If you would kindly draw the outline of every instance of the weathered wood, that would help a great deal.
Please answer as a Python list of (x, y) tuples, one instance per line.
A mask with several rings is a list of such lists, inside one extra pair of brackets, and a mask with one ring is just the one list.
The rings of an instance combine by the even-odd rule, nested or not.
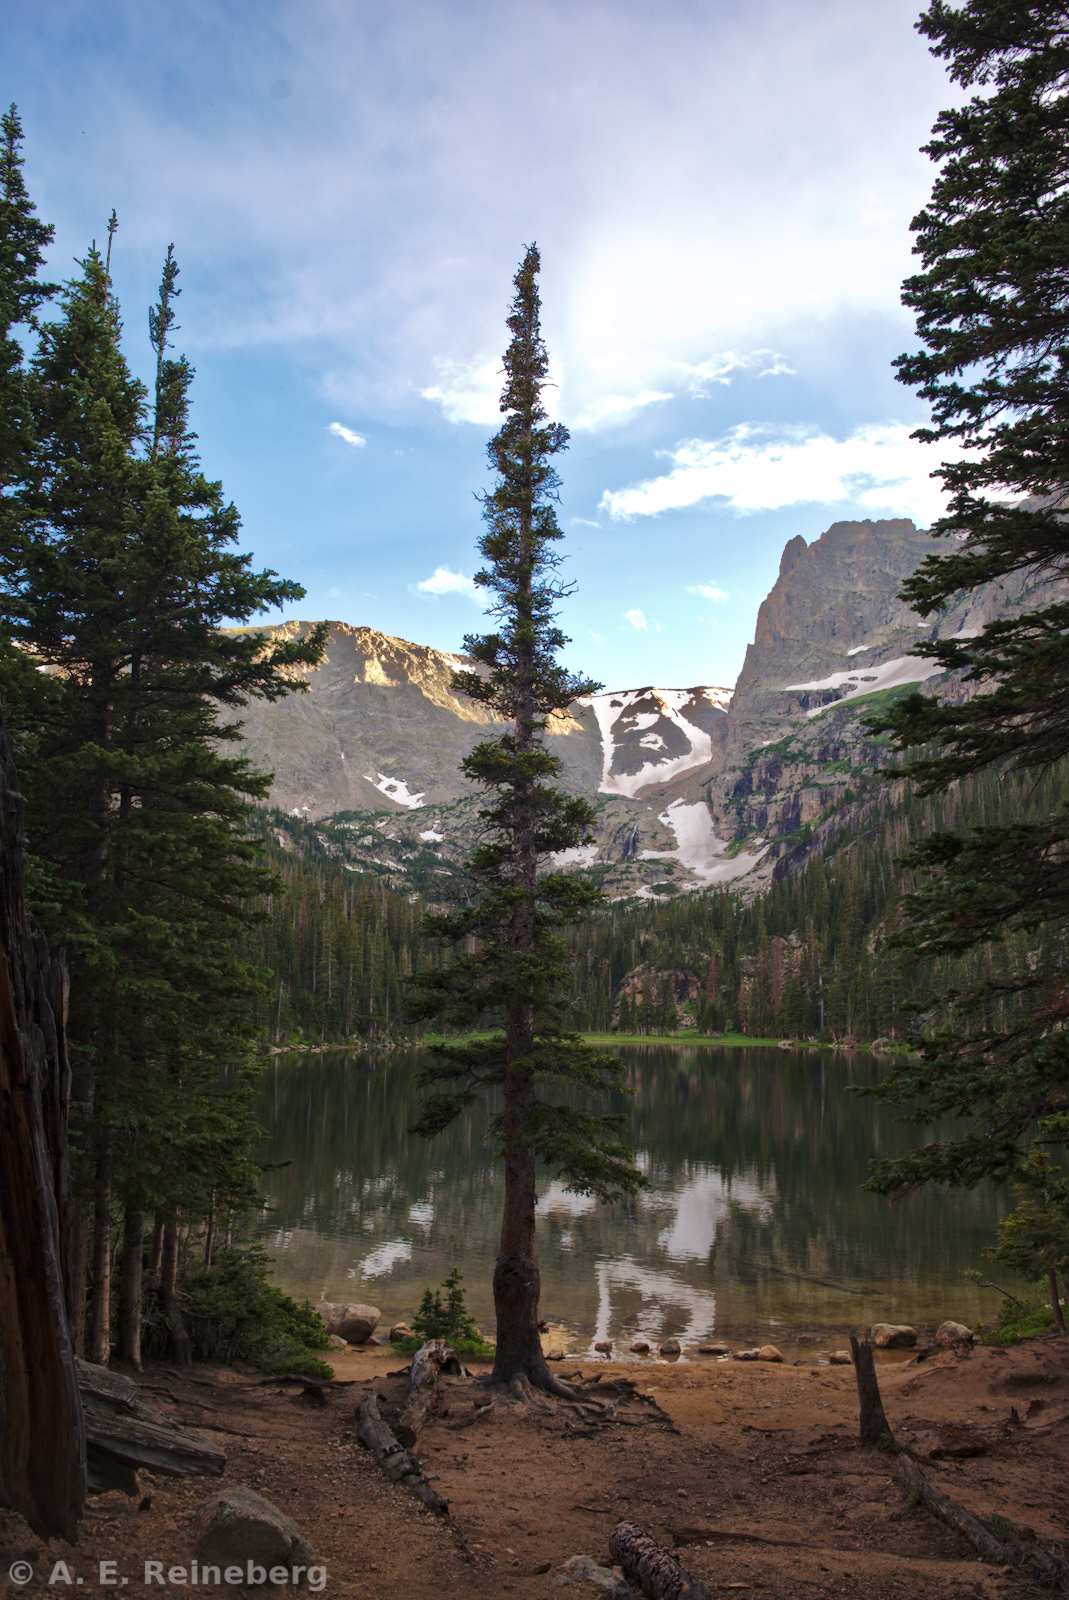
[(141, 1404), (138, 1385), (130, 1378), (109, 1368), (77, 1358), (76, 1365), (78, 1382), (84, 1401), (92, 1400), (135, 1415)]
[(937, 1489), (916, 1461), (903, 1452), (897, 1460), (896, 1476), (913, 1497), (942, 1522), (966, 1540), (984, 1560), (993, 1564), (1015, 1567), (1026, 1571), (1038, 1582), (1061, 1593), (1069, 1593), (1069, 1563), (1061, 1556), (1040, 1545), (999, 1539), (980, 1519)]
[(6, 733), (0, 728), (0, 1370), (3, 1395), (0, 1431), (0, 1503), (21, 1513), (39, 1536), (75, 1539), (87, 1492), (84, 1433), (63, 1284), (61, 1243), (68, 1222), (66, 1136), (70, 1081), (66, 1037), (67, 979), (64, 965), (31, 926), (24, 903), (24, 848), (22, 808)]
[(609, 1544), (610, 1557), (622, 1570), (627, 1580), (638, 1588), (648, 1600), (713, 1600), (710, 1592), (704, 1584), (681, 1566), (671, 1554), (631, 1522), (620, 1522), (613, 1530)]
[(877, 1445), (884, 1439), (891, 1440), (893, 1436), (884, 1410), (874, 1363), (873, 1347), (869, 1339), (859, 1340), (853, 1333), (850, 1338), (859, 1403), (859, 1435), (861, 1444), (869, 1446)]
[(138, 1492), (134, 1475), (140, 1469), (172, 1477), (221, 1476), (225, 1470), (226, 1456), (217, 1446), (140, 1403), (135, 1414), (122, 1410), (109, 1401), (86, 1393), (84, 1401), (88, 1467), (94, 1487), (119, 1488), (130, 1494)]
[(437, 1515), (448, 1516), (448, 1503), (427, 1481), (420, 1466), (403, 1446), (381, 1416), (378, 1405), (378, 1396), (373, 1389), (362, 1400), (355, 1413), (357, 1438), (372, 1455), (388, 1479), (401, 1485), (412, 1494), (429, 1510)]
[(440, 1379), (443, 1372), (451, 1372), (459, 1376), (461, 1369), (456, 1353), (441, 1339), (426, 1342), (414, 1356), (409, 1371), (409, 1391), (394, 1431), (400, 1442), (407, 1448), (414, 1446), (427, 1418), (440, 1402)]

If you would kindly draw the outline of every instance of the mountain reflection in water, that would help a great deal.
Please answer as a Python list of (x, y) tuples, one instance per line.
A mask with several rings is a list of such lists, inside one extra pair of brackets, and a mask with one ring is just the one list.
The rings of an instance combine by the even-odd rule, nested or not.
[[(993, 1313), (990, 1294), (963, 1278), (991, 1237), (1000, 1209), (992, 1192), (917, 1195), (897, 1206), (861, 1191), (869, 1160), (907, 1148), (915, 1131), (901, 1127), (891, 1110), (849, 1089), (873, 1081), (880, 1068), (869, 1058), (763, 1048), (630, 1047), (623, 1050), (632, 1097), (620, 1097), (649, 1187), (627, 1203), (608, 1207), (548, 1180), (541, 1188), (538, 1219), (545, 1317), (572, 1328), (580, 1342), (636, 1334), (697, 1340), (713, 1334), (747, 1338), (795, 1329), (840, 1329), (881, 1319), (928, 1322), (950, 1315), (970, 1323)], [(477, 1106), (429, 1144), (407, 1133), (417, 1111), (416, 1055), (369, 1058), (341, 1054), (274, 1059), (265, 1076), (259, 1115), (268, 1132), (266, 1160), (280, 1165), (263, 1178), (267, 1202), (257, 1232), (274, 1259), (274, 1281), (309, 1300), (368, 1300), (382, 1308), (385, 1323), (414, 1313), (423, 1289), (460, 1266), (476, 1320), (492, 1329), (491, 1279), (503, 1183), (487, 1139), (487, 1110)]]

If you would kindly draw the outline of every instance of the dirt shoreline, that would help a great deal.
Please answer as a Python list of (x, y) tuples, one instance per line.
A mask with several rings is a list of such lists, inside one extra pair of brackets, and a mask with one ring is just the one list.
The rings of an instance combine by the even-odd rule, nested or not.
[[(326, 1569), (324, 1593), (350, 1600), (498, 1600), (505, 1594), (544, 1600), (560, 1594), (554, 1570), (575, 1553), (604, 1560), (614, 1522), (633, 1519), (675, 1552), (712, 1592), (778, 1600), (838, 1596), (869, 1600), (1019, 1600), (1035, 1591), (1019, 1575), (978, 1562), (970, 1549), (908, 1500), (893, 1478), (894, 1456), (856, 1445), (856, 1399), (852, 1369), (822, 1365), (811, 1355), (779, 1366), (731, 1361), (557, 1362), (555, 1372), (635, 1378), (655, 1404), (624, 1403), (604, 1426), (579, 1427), (572, 1407), (554, 1405), (545, 1411), (500, 1400), (485, 1414), (470, 1379), (450, 1380), (445, 1412), (429, 1422), (418, 1447), (426, 1471), (452, 1510), (446, 1523), (425, 1513), (405, 1491), (388, 1483), (354, 1438), (353, 1408), (369, 1386), (396, 1400), (405, 1388), (397, 1355), (381, 1347), (343, 1350), (331, 1356), (336, 1376), (352, 1386), (333, 1390), (325, 1408), (231, 1370), (152, 1368), (141, 1377), (147, 1399), (227, 1449), (226, 1479), (260, 1491), (297, 1521)], [(1045, 1339), (1018, 1348), (880, 1361), (881, 1382), (890, 1423), (944, 1491), (973, 1510), (1055, 1543), (1069, 1540), (1069, 1339)], [(0, 1574), (17, 1558), (30, 1561), (35, 1577), (10, 1594), (56, 1594), (47, 1581), (56, 1561), (65, 1561), (87, 1597), (114, 1592), (96, 1578), (98, 1560), (115, 1561), (127, 1595), (186, 1595), (190, 1583), (144, 1583), (145, 1559), (186, 1566), (193, 1560), (195, 1511), (217, 1482), (145, 1478), (146, 1507), (115, 1493), (93, 1500), (78, 1547), (36, 1539), (14, 1515), (0, 1513)], [(199, 1585), (196, 1593), (221, 1597), (235, 1590)]]

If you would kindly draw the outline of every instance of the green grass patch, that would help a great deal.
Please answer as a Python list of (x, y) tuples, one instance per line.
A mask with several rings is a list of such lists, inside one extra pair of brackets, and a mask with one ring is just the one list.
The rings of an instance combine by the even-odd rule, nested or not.
[(1001, 1347), (1009, 1347), (1040, 1336), (1050, 1331), (1054, 1325), (1054, 1310), (1048, 1301), (1028, 1304), (1006, 1300), (1002, 1306), (998, 1323), (995, 1328), (986, 1331), (981, 1335), (983, 1344)]

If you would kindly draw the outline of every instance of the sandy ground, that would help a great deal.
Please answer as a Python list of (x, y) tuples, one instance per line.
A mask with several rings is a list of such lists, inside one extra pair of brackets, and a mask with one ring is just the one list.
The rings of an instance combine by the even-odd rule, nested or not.
[[(1037, 1592), (1018, 1576), (980, 1563), (960, 1540), (908, 1502), (893, 1478), (894, 1455), (855, 1445), (856, 1401), (852, 1369), (804, 1361), (776, 1366), (732, 1362), (556, 1363), (555, 1372), (629, 1376), (655, 1403), (621, 1400), (613, 1416), (595, 1424), (566, 1405), (537, 1410), (503, 1400), (482, 1411), (485, 1394), (468, 1379), (448, 1380), (444, 1411), (428, 1424), (418, 1447), (427, 1472), (451, 1506), (448, 1522), (430, 1517), (405, 1491), (388, 1484), (354, 1438), (353, 1408), (369, 1383), (398, 1400), (405, 1388), (391, 1351), (343, 1351), (333, 1358), (337, 1378), (351, 1382), (320, 1409), (280, 1388), (258, 1386), (253, 1374), (154, 1368), (142, 1377), (149, 1400), (227, 1449), (227, 1481), (256, 1488), (296, 1519), (327, 1570), (325, 1594), (350, 1600), (493, 1600), (509, 1594), (535, 1599), (596, 1591), (558, 1588), (554, 1568), (578, 1552), (605, 1561), (612, 1526), (630, 1518), (668, 1546), (712, 1592), (777, 1600), (837, 1596), (882, 1600), (1014, 1600)], [(885, 1405), (897, 1438), (914, 1449), (942, 1490), (983, 1517), (994, 1513), (1050, 1542), (1069, 1541), (1069, 1340), (880, 1365)], [(144, 1559), (188, 1566), (193, 1554), (192, 1518), (214, 1482), (144, 1478), (146, 1505), (113, 1493), (93, 1500), (79, 1546), (37, 1540), (15, 1516), (0, 1514), (0, 1573), (16, 1558), (33, 1564), (34, 1578), (13, 1593), (107, 1595), (219, 1595), (230, 1591), (182, 1582), (144, 1583)], [(48, 1576), (59, 1559), (69, 1564), (71, 1583), (48, 1586)], [(101, 1583), (96, 1563), (111, 1559), (122, 1583)], [(976, 1454), (929, 1458), (941, 1446)]]

